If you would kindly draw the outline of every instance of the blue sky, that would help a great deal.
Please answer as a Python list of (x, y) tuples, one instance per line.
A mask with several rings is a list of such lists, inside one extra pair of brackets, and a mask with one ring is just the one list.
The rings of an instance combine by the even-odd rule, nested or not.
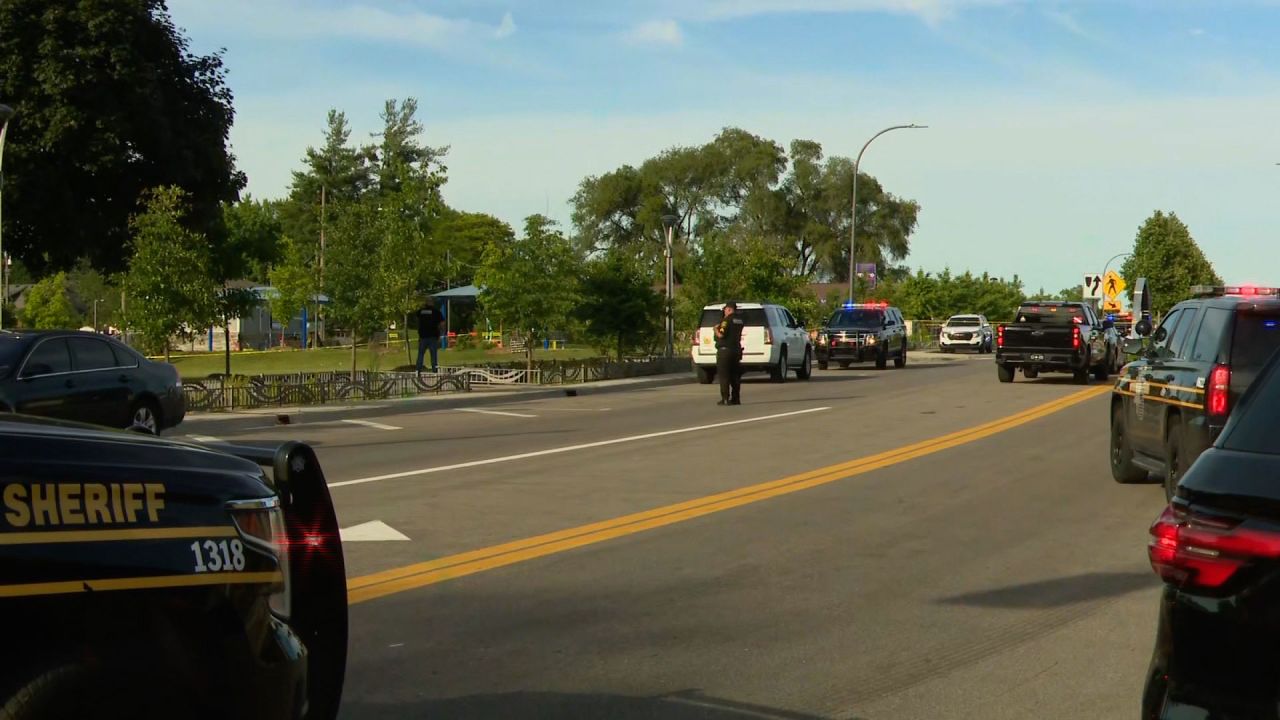
[(929, 269), (989, 271), (1057, 291), (1130, 247), (1137, 228), (1156, 208), (1179, 213), (1227, 282), (1280, 283), (1280, 59), (1273, 30), (1280, 25), (1280, 0), (710, 0), (435, 0), (169, 0), (172, 14), (200, 52), (224, 47), (237, 109), (232, 145), (257, 197), (282, 196), (307, 146), (318, 144), (327, 108), (344, 109), (360, 141), (379, 126), (377, 114), (386, 98), (418, 97), (428, 144), (450, 146), (446, 199), (457, 208), (493, 213), (518, 227), (523, 216), (542, 211), (568, 225), (568, 201), (582, 177), (638, 162), (670, 146), (703, 143), (724, 126), (737, 125), (786, 145), (796, 137), (820, 141), (828, 154), (854, 155), (867, 137), (886, 125), (917, 122), (931, 129), (886, 134), (867, 152), (862, 167), (893, 191), (923, 205), (908, 264)]

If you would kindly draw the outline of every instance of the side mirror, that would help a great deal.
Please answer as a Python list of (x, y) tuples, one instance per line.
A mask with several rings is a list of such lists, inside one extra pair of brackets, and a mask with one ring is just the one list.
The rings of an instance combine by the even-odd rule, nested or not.
[(1129, 355), (1138, 355), (1143, 353), (1145, 348), (1145, 343), (1143, 339), (1139, 338), (1126, 339), (1123, 345), (1123, 351)]
[(1168, 331), (1167, 327), (1162, 326), (1155, 333), (1153, 337), (1154, 342), (1162, 342), (1166, 339), (1168, 335)]
[(1137, 322), (1134, 328), (1135, 332), (1141, 337), (1147, 337), (1151, 335), (1152, 329), (1150, 320), (1146, 318), (1143, 318)]

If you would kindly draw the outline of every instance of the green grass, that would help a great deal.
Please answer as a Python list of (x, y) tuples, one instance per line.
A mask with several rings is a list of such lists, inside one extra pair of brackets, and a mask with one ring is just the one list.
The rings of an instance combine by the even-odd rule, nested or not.
[[(231, 372), (240, 375), (283, 374), (303, 372), (346, 371), (351, 369), (351, 352), (349, 348), (322, 348), (310, 350), (283, 350), (260, 352), (232, 353)], [(467, 350), (445, 349), (439, 353), (439, 364), (449, 366), (524, 362), (524, 354), (507, 351), (472, 349)], [(416, 342), (410, 358), (403, 345), (387, 350), (362, 348), (357, 353), (357, 369), (387, 371), (416, 362)], [(172, 357), (171, 361), (184, 378), (200, 378), (222, 373), (226, 367), (223, 353), (208, 353)], [(574, 360), (599, 357), (600, 353), (589, 348), (570, 347), (559, 350), (535, 350), (535, 360)]]

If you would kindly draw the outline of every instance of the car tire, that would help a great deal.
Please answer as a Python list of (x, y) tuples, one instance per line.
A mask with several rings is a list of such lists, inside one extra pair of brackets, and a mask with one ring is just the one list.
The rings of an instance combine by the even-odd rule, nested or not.
[(1036, 379), (1039, 377), (1039, 373), (1038, 369), (1034, 368), (1025, 368), (1023, 371), (1024, 377), (1027, 379)]
[(1166, 497), (1166, 501), (1172, 501), (1177, 485), (1185, 471), (1185, 449), (1180, 414), (1171, 414), (1167, 420), (1168, 427), (1165, 444), (1164, 457), (1164, 474), (1163, 483)]
[(779, 360), (776, 367), (770, 369), (771, 379), (773, 383), (785, 383), (788, 374), (787, 355), (785, 347), (780, 351)]
[(823, 371), (827, 370), (829, 366), (828, 362), (822, 361), (818, 361), (817, 365), (818, 369)]
[(1104, 363), (1100, 364), (1094, 368), (1093, 373), (1094, 379), (1103, 382), (1107, 381), (1110, 376), (1110, 359), (1108, 358)]
[(700, 366), (696, 368), (696, 374), (699, 384), (711, 384), (714, 380), (716, 372), (714, 368), (702, 367)]
[(809, 380), (812, 376), (812, 367), (813, 363), (812, 352), (810, 348), (806, 347), (803, 360), (801, 365), (796, 372), (797, 378), (801, 380)]
[(1086, 367), (1086, 368), (1077, 369), (1073, 371), (1073, 383), (1081, 385), (1088, 385), (1090, 378), (1090, 369)]
[(945, 346), (944, 346), (939, 349), (945, 354), (951, 354), (954, 352), (953, 348)]
[(894, 358), (894, 367), (897, 369), (901, 369), (905, 367), (907, 362), (907, 345), (904, 343), (898, 356)]
[(887, 368), (888, 362), (888, 349), (882, 349), (877, 354), (875, 361), (875, 367), (879, 370), (883, 370)]
[(1119, 483), (1128, 484), (1144, 481), (1149, 473), (1132, 463), (1133, 453), (1127, 431), (1124, 408), (1119, 402), (1113, 406), (1111, 422), (1110, 441), (1110, 460), (1111, 472), (1114, 480)]
[(1013, 366), (1008, 364), (997, 364), (998, 376), (1000, 383), (1012, 383), (1014, 380), (1015, 370)]
[(163, 428), (162, 418), (157, 403), (149, 398), (141, 398), (133, 403), (129, 411), (130, 429), (146, 428), (151, 434), (158, 435)]
[(839, 361), (839, 367), (842, 369), (848, 369), (852, 363), (850, 361)]

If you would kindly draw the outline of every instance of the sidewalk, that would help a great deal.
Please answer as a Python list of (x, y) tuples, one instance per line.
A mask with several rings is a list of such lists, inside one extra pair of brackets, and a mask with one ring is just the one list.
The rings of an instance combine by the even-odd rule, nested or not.
[(554, 386), (474, 388), (469, 392), (426, 395), (384, 400), (300, 406), (296, 405), (227, 412), (192, 411), (186, 415), (183, 425), (212, 422), (289, 416), (292, 423), (304, 416), (371, 410), (443, 410), (575, 395), (579, 396), (636, 389), (653, 388), (693, 383), (695, 379), (691, 373), (682, 372), (660, 375)]

